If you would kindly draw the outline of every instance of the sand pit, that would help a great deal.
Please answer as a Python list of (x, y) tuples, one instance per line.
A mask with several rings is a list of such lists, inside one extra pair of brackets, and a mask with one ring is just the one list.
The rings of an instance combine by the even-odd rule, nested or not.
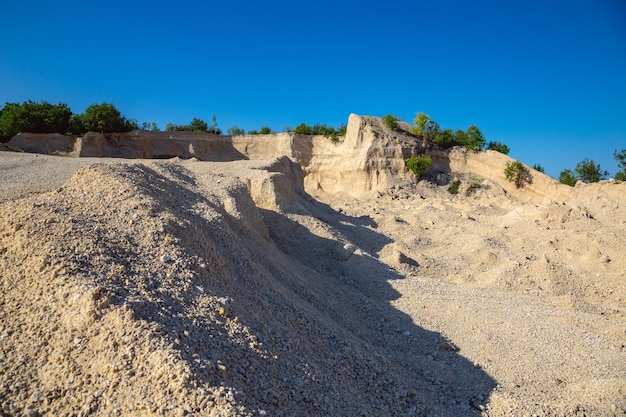
[[(609, 183), (576, 187), (536, 203), (546, 187), (512, 193), (487, 172), (453, 171), (466, 187), (479, 177), (481, 186), (452, 196), (445, 185), (374, 172), (355, 161), (343, 193), (339, 174), (323, 174), (332, 161), (332, 148), (317, 144), (306, 158), (234, 161), (85, 159), (0, 152), (0, 167), (5, 175), (0, 190), (0, 415), (57, 415), (370, 416), (618, 416), (626, 414), (626, 256), (626, 185)], [(394, 155), (385, 143), (375, 152)]]

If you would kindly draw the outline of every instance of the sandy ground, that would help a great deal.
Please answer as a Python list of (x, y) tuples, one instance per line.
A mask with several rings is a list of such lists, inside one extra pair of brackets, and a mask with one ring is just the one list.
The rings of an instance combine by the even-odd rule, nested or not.
[(0, 286), (0, 415), (144, 415), (493, 416), (626, 416), (626, 198), (607, 197), (590, 188), (565, 204), (532, 204), (515, 201), (490, 180), (455, 195), (425, 181), (362, 199), (294, 190), (291, 175), (262, 168), (271, 162), (212, 163), (192, 161), (87, 160), (0, 152)]

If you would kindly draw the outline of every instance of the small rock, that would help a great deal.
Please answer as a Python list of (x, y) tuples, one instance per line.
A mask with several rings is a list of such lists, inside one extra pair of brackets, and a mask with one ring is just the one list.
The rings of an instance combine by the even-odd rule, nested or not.
[(44, 396), (42, 392), (38, 390), (32, 394), (32, 396), (35, 400), (39, 402), (43, 400)]
[(161, 255), (160, 260), (161, 262), (166, 263), (170, 262), (171, 260), (171, 258), (169, 256), (165, 255)]

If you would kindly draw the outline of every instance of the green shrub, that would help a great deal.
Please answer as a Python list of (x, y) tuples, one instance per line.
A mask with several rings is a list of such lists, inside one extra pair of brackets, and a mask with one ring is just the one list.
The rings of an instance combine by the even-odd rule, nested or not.
[(304, 123), (300, 123), (294, 130), (295, 134), (312, 135), (322, 135), (334, 143), (338, 143), (342, 141), (340, 137), (345, 136), (347, 130), (347, 126), (345, 124), (341, 124), (339, 128), (335, 128), (331, 126), (327, 126), (326, 124), (317, 124), (310, 126)]
[(212, 118), (212, 124), (210, 127), (207, 122), (201, 119), (197, 118), (193, 118), (189, 125), (179, 125), (168, 123), (165, 128), (165, 131), (171, 132), (174, 131), (182, 131), (203, 132), (220, 135), (222, 133), (217, 123), (215, 114)]
[(413, 154), (406, 162), (406, 167), (410, 170), (419, 178), (426, 170), (432, 163), (432, 159), (428, 156), (424, 155), (418, 157)]
[(510, 152), (510, 148), (507, 145), (500, 142), (495, 141), (493, 142), (489, 142), (487, 146), (488, 151), (489, 150), (493, 150), (504, 154), (508, 154)]
[(559, 178), (559, 182), (573, 187), (576, 184), (577, 180), (576, 175), (569, 169), (565, 169), (560, 173)]
[(383, 124), (388, 128), (393, 131), (397, 131), (398, 129), (398, 124), (399, 118), (393, 115), (389, 114), (386, 114), (382, 119)]
[(614, 152), (614, 159), (618, 162), (618, 166), (622, 169), (616, 173), (615, 178), (616, 180), (621, 181), (626, 181), (626, 149), (622, 149), (619, 153), (616, 149)]
[(235, 136), (245, 135), (246, 134), (244, 129), (240, 128), (235, 125), (234, 125), (227, 130), (228, 135)]
[(272, 133), (272, 129), (268, 126), (262, 126), (260, 129), (259, 133), (262, 134), (270, 134)]
[(526, 183), (531, 184), (532, 182), (532, 177), (530, 173), (526, 167), (519, 161), (509, 162), (506, 167), (504, 171), (505, 177), (508, 181), (515, 183), (516, 188), (522, 188)]
[(470, 179), (470, 183), (468, 187), (465, 192), (466, 196), (470, 196), (472, 194), (477, 190), (481, 188), (481, 185), (479, 179), (471, 175)]
[(452, 129), (446, 129), (442, 131), (438, 130), (437, 131), (433, 141), (439, 145), (444, 149), (448, 149), (448, 148), (462, 144), (458, 139), (456, 134), (454, 133)]
[(540, 172), (544, 173), (545, 172), (543, 167), (539, 164), (534, 164), (532, 168), (537, 171)]
[(461, 181), (457, 179), (453, 179), (450, 183), (447, 190), (451, 194), (458, 194), (459, 188), (461, 184)]

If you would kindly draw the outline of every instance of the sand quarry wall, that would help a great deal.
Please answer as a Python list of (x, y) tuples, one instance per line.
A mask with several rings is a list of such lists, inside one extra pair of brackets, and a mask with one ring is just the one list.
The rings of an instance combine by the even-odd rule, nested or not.
[(432, 157), (434, 163), (425, 174), (435, 177), (443, 173), (452, 178), (455, 173), (464, 173), (492, 180), (514, 197), (526, 201), (540, 204), (548, 199), (559, 202), (568, 201), (578, 194), (575, 188), (560, 184), (550, 177), (527, 166), (531, 181), (519, 189), (505, 178), (504, 173), (507, 164), (515, 160), (506, 155), (493, 151), (477, 152), (458, 147), (444, 152), (428, 146), (415, 137), (388, 129), (376, 118), (352, 114), (349, 118), (346, 136), (342, 142), (333, 142), (324, 137), (284, 133), (261, 135), (228, 136), (193, 132), (158, 132), (136, 131), (125, 133), (104, 134), (91, 132), (81, 137), (56, 134), (19, 133), (8, 143), (10, 147), (28, 152), (78, 157), (114, 157), (136, 159), (196, 158), (200, 160), (222, 162), (249, 159), (269, 160), (285, 155), (297, 161), (302, 168), (306, 189), (337, 193), (342, 192), (355, 196), (384, 191), (392, 185), (417, 179), (405, 168), (405, 161), (410, 155), (426, 153)]

